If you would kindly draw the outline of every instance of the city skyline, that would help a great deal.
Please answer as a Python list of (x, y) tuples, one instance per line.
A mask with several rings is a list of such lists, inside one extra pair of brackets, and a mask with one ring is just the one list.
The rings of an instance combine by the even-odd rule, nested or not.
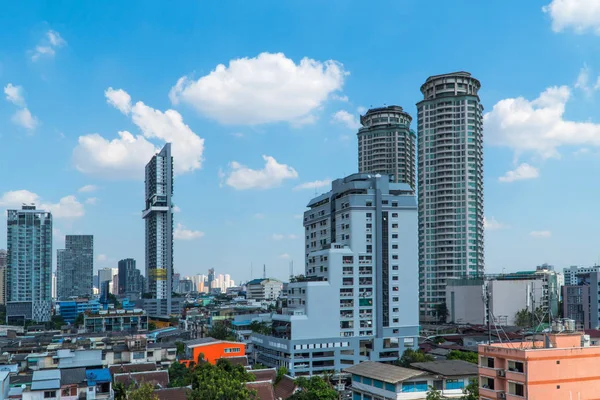
[[(54, 214), (54, 249), (64, 248), (63, 235), (90, 233), (95, 236), (96, 268), (115, 267), (119, 259), (135, 258), (144, 271), (144, 225), (139, 219), (144, 164), (167, 141), (174, 141), (176, 183), (174, 267), (183, 275), (192, 275), (212, 267), (229, 272), (238, 281), (250, 280), (250, 264), (267, 266), (270, 276), (286, 280), (291, 259), (299, 271), (303, 263), (302, 221), (297, 218), (313, 196), (326, 190), (330, 180), (359, 171), (356, 159), (359, 118), (369, 108), (399, 105), (411, 116), (416, 131), (417, 104), (422, 98), (419, 87), (429, 75), (466, 70), (483, 83), (480, 95), (483, 104), (485, 168), (486, 266), (487, 272), (514, 271), (547, 262), (557, 266), (590, 265), (599, 258), (594, 249), (599, 235), (579, 222), (599, 218), (600, 212), (591, 202), (600, 189), (586, 183), (597, 170), (597, 79), (600, 68), (593, 23), (565, 19), (548, 7), (552, 0), (470, 5), (470, 24), (454, 24), (463, 17), (460, 9), (443, 3), (438, 11), (446, 16), (434, 30), (421, 32), (420, 40), (406, 40), (428, 22), (428, 9), (421, 2), (385, 3), (386, 14), (379, 21), (365, 20), (359, 31), (352, 22), (363, 18), (361, 11), (338, 1), (326, 6), (315, 2), (274, 7), (241, 5), (232, 12), (219, 5), (186, 4), (177, 10), (148, 7), (144, 17), (135, 12), (140, 6), (131, 2), (118, 11), (91, 4), (75, 7), (79, 12), (96, 16), (93, 21), (72, 18), (63, 12), (15, 3), (3, 5), (0, 83), (5, 94), (0, 109), (0, 135), (9, 152), (0, 162), (0, 168), (7, 172), (22, 164), (22, 153), (36, 161), (3, 178), (0, 211), (34, 202)], [(444, 46), (438, 33), (448, 31), (469, 39), (469, 46)], [(290, 86), (265, 87), (255, 72), (264, 70)], [(205, 87), (218, 87), (224, 96), (218, 102)], [(390, 54), (385, 44), (402, 43), (402, 52)], [(269, 23), (278, 34), (252, 28)], [(227, 81), (239, 82), (237, 92), (222, 84)], [(316, 90), (301, 79), (307, 76), (318, 84)], [(515, 74), (514, 54), (522, 54)], [(386, 54), (390, 61), (383, 64), (377, 54)], [(369, 49), (373, 55), (366, 58), (359, 48)], [(0, 232), (6, 232), (5, 218), (0, 220)], [(0, 248), (6, 248), (6, 236), (1, 234)], [(239, 73), (250, 70), (246, 82)], [(398, 25), (398, 16), (411, 16)], [(116, 21), (127, 20), (127, 30)], [(147, 23), (157, 28), (148, 33)], [(236, 29), (222, 30), (228, 23)]]

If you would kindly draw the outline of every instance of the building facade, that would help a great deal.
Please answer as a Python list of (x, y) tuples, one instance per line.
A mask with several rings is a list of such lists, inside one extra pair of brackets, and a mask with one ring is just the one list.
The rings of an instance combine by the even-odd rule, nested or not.
[(84, 316), (84, 326), (87, 333), (110, 332), (143, 332), (148, 330), (148, 317), (145, 311), (141, 309), (134, 309), (132, 310), (101, 310), (97, 313), (87, 312)]
[(384, 174), (391, 176), (393, 181), (397, 183), (406, 183), (415, 189), (416, 147), (416, 134), (410, 128), (412, 117), (399, 106), (388, 106), (369, 110), (359, 118), (362, 125), (358, 132), (358, 164), (360, 173)]
[(93, 293), (93, 235), (66, 235), (65, 240), (65, 249), (61, 249), (57, 250), (57, 297), (60, 299), (66, 299), (70, 297), (91, 297)]
[(171, 315), (171, 307), (173, 264), (173, 212), (172, 208), (173, 182), (173, 160), (171, 154), (171, 144), (167, 143), (159, 153), (155, 155), (145, 167), (145, 189), (146, 207), (143, 213), (143, 217), (145, 221), (146, 240), (146, 267), (147, 291), (154, 298), (160, 301), (163, 306), (161, 311), (163, 315)]
[(7, 261), (7, 251), (3, 249), (0, 249), (0, 305), (6, 305), (6, 283)]
[(118, 295), (126, 295), (131, 297), (136, 296), (140, 296), (143, 290), (143, 278), (139, 269), (136, 268), (136, 260), (129, 258), (118, 261)]
[(573, 285), (578, 285), (579, 283), (578, 275), (583, 274), (588, 274), (594, 272), (600, 271), (600, 266), (585, 267), (575, 266), (571, 266), (563, 269), (564, 281), (564, 286)]
[(306, 262), (305, 273), (291, 280), (287, 288), (288, 302), (283, 314), (273, 314), (273, 332), (271, 336), (252, 334), (251, 339), (257, 354), (257, 361), (272, 367), (286, 366), (292, 375), (311, 375), (327, 370), (339, 370), (362, 361), (395, 361), (406, 348), (416, 348), (419, 329), (418, 304), (417, 206), (414, 191), (408, 184), (391, 182), (386, 175), (355, 174), (333, 182), (331, 191), (311, 200), (304, 215)]
[(247, 283), (246, 298), (254, 300), (265, 300), (270, 301), (278, 299), (281, 293), (283, 287), (283, 283), (276, 279), (270, 278), (266, 279), (262, 279), (258, 278), (260, 279), (255, 279)]
[(23, 320), (32, 320), (38, 322), (45, 322), (50, 320), (51, 308), (52, 254), (52, 213), (36, 209), (35, 205), (23, 205), (21, 210), (7, 210), (7, 281), (6, 285), (7, 305), (7, 321)]
[[(570, 284), (562, 287), (563, 308), (563, 317), (574, 320), (578, 329), (600, 329), (600, 270), (592, 270), (590, 273), (578, 272), (576, 275), (576, 285)], [(571, 279), (569, 283), (574, 283)]]
[(425, 321), (435, 318), (436, 310), (445, 300), (446, 278), (467, 275), (476, 276), (484, 273), (483, 178), (483, 109), (478, 94), (481, 84), (466, 71), (429, 77), (420, 89), (424, 97), (417, 105), (418, 113), (418, 167), (419, 245), (420, 273), (419, 280), (420, 302), (420, 318)]

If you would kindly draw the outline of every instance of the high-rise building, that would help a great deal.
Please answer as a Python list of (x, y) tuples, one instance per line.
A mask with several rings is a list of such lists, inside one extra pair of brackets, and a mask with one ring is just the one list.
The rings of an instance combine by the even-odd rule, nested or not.
[(391, 176), (394, 182), (406, 183), (415, 189), (416, 149), (416, 135), (410, 128), (412, 117), (400, 107), (392, 105), (386, 107), (369, 109), (360, 119), (362, 126), (358, 132), (358, 164), (360, 173), (385, 174)]
[(98, 281), (99, 285), (106, 281), (111, 281), (111, 283), (113, 279), (113, 275), (116, 273), (115, 269), (109, 267), (105, 267), (98, 270)]
[(159, 153), (153, 156), (146, 166), (145, 171), (145, 199), (146, 207), (142, 214), (145, 221), (146, 263), (147, 292), (161, 304), (160, 310), (164, 316), (171, 314), (172, 277), (173, 273), (173, 215), (172, 206), (173, 184), (173, 160), (171, 154), (171, 144), (167, 143)]
[(208, 273), (207, 284), (209, 292), (213, 287), (213, 283), (215, 279), (215, 272), (214, 268), (212, 268), (208, 270)]
[(478, 276), (484, 273), (483, 180), (483, 109), (478, 94), (481, 84), (466, 71), (429, 77), (421, 87), (424, 99), (417, 104), (418, 116), (418, 190), (419, 222), (419, 270), (420, 316), (423, 321), (435, 319), (446, 301), (446, 278), (461, 276)]
[(93, 235), (66, 235), (65, 240), (65, 249), (61, 249), (57, 250), (57, 297), (62, 300), (71, 297), (91, 297), (93, 293)]
[(3, 249), (0, 249), (0, 305), (6, 305), (6, 283), (7, 261), (7, 251)]
[(144, 289), (143, 280), (140, 270), (136, 268), (136, 260), (129, 258), (118, 261), (118, 295), (125, 295), (131, 297), (139, 297)]
[(52, 257), (52, 213), (36, 209), (35, 205), (23, 205), (21, 210), (7, 210), (7, 278), (6, 282), (7, 310), (7, 321), (30, 320), (38, 322), (45, 322), (50, 320), (51, 313)]
[(284, 366), (293, 374), (317, 374), (327, 370), (339, 370), (365, 360), (392, 362), (402, 355), (404, 350), (417, 348), (419, 332), (417, 214), (417, 206), (414, 190), (407, 183), (392, 183), (387, 175), (355, 174), (332, 182), (332, 190), (311, 200), (304, 215), (306, 267), (303, 276), (291, 280), (287, 287), (287, 307), (282, 313), (273, 315), (273, 337), (252, 333), (252, 340), (258, 355), (256, 361), (274, 367)]

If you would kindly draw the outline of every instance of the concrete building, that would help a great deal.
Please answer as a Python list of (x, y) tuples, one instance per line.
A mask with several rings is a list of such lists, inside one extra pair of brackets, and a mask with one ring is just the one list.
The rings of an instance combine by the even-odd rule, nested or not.
[(466, 275), (478, 276), (484, 273), (483, 150), (483, 109), (478, 94), (481, 84), (466, 71), (429, 77), (421, 87), (423, 100), (417, 103), (418, 117), (418, 182), (419, 226), (419, 268), (420, 316), (423, 321), (435, 320), (436, 306), (446, 300), (445, 285), (447, 278)]
[(91, 297), (93, 293), (93, 235), (66, 235), (65, 240), (65, 249), (61, 249), (57, 250), (57, 297), (60, 299), (66, 299), (70, 297)]
[(486, 298), (489, 293), (489, 311), (492, 318), (492, 323), (503, 326), (515, 324), (516, 313), (524, 309), (531, 311), (540, 307), (546, 314), (546, 320), (551, 319), (558, 316), (559, 292), (556, 273), (540, 269), (533, 271), (528, 271), (499, 275), (487, 275), (483, 277), (473, 277), (451, 278), (447, 279), (446, 302), (448, 313), (446, 322), (462, 324), (487, 324), (488, 308), (486, 304)]
[(392, 181), (398, 183), (406, 183), (415, 189), (415, 175), (416, 134), (410, 128), (412, 117), (399, 106), (392, 105), (386, 107), (369, 109), (365, 114), (360, 117), (361, 127), (358, 132), (358, 164), (360, 173), (382, 174), (391, 176)]
[(292, 375), (313, 375), (328, 370), (339, 370), (362, 361), (395, 361), (406, 348), (416, 348), (418, 335), (418, 285), (417, 208), (414, 190), (407, 184), (389, 182), (389, 176), (354, 174), (332, 182), (332, 190), (311, 200), (304, 215), (306, 258), (305, 274), (294, 278), (288, 285), (288, 307), (280, 314), (273, 314), (273, 336), (253, 334), (251, 338), (257, 353), (257, 361), (271, 367), (286, 366)]
[(103, 282), (108, 281), (112, 283), (114, 275), (118, 273), (118, 269), (107, 267), (103, 268), (98, 270), (98, 283), (100, 286)]
[(87, 333), (108, 332), (142, 332), (148, 330), (148, 317), (145, 311), (140, 309), (134, 309), (132, 310), (101, 310), (96, 313), (89, 312), (84, 315), (84, 327)]
[(479, 394), (481, 399), (593, 399), (598, 397), (598, 379), (597, 366), (600, 362), (600, 347), (586, 347), (590, 345), (581, 334), (562, 327), (546, 335), (543, 340), (497, 343), (489, 345), (479, 345), (480, 362), (479, 367)]
[(143, 278), (139, 269), (136, 268), (136, 260), (129, 258), (118, 261), (118, 294), (133, 297), (135, 296), (140, 297), (143, 290)]
[(563, 269), (564, 281), (564, 285), (574, 285), (572, 286), (578, 285), (578, 274), (588, 274), (594, 272), (600, 271), (600, 266), (585, 267), (575, 266), (571, 266)]
[(247, 287), (246, 298), (250, 300), (276, 300), (278, 299), (283, 287), (283, 283), (281, 281), (272, 278), (264, 279), (258, 278), (260, 279), (255, 279), (247, 283)]
[[(576, 275), (577, 280), (575, 285), (566, 285), (562, 287), (563, 309), (563, 315), (564, 317), (575, 321), (577, 329), (600, 329), (600, 270), (593, 270), (590, 272), (578, 272)], [(571, 278), (569, 282), (573, 283)]]
[(7, 251), (3, 249), (0, 249), (0, 305), (6, 305), (6, 283), (7, 261)]
[(7, 210), (7, 242), (8, 246), (7, 257), (7, 278), (6, 282), (7, 310), (7, 322), (19, 320), (33, 320), (37, 322), (45, 322), (50, 320), (51, 308), (52, 260), (52, 213), (36, 209), (35, 205), (23, 205), (21, 210)]
[(143, 217), (145, 221), (146, 241), (146, 268), (147, 290), (161, 304), (161, 315), (171, 315), (171, 306), (173, 263), (173, 212), (172, 208), (173, 182), (173, 160), (171, 154), (171, 144), (167, 143), (159, 153), (153, 156), (145, 169), (145, 193), (146, 207), (143, 213)]
[(89, 312), (94, 313), (98, 313), (102, 307), (102, 306), (98, 300), (82, 299), (72, 299), (74, 300), (60, 301), (56, 303), (58, 307), (56, 313), (62, 316), (65, 322), (73, 323), (76, 319), (78, 315), (84, 313)]

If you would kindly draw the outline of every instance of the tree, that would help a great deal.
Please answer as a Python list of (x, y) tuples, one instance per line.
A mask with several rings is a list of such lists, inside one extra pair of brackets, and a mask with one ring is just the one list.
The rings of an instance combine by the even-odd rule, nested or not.
[(443, 400), (442, 393), (434, 388), (435, 387), (429, 386), (429, 391), (428, 391), (426, 396), (426, 400)]
[(252, 370), (258, 370), (267, 369), (267, 366), (264, 365), (260, 363), (254, 363), (252, 366)]
[(84, 324), (84, 315), (83, 313), (79, 313), (74, 322), (75, 327), (76, 326), (80, 326)]
[(532, 312), (526, 309), (522, 309), (515, 314), (515, 325), (521, 327), (533, 327), (543, 322), (544, 318), (545, 312), (541, 307), (538, 307), (532, 315)]
[(109, 293), (108, 296), (108, 303), (114, 305), (115, 309), (121, 308), (121, 304), (118, 300), (115, 294)]
[(156, 324), (153, 322), (149, 322), (148, 325), (148, 330), (151, 331), (156, 330), (157, 328)]
[(288, 398), (291, 400), (334, 400), (338, 399), (338, 392), (333, 388), (329, 382), (318, 376), (313, 376), (310, 378), (300, 377), (296, 379), (296, 383), (299, 389), (296, 393)]
[(185, 352), (185, 346), (183, 342), (177, 342), (175, 343), (177, 351), (177, 355), (183, 355)]
[(478, 364), (478, 353), (467, 351), (452, 350), (447, 356), (448, 361), (449, 360), (461, 360), (469, 362), (474, 364)]
[(253, 399), (255, 393), (246, 387), (245, 383), (253, 380), (254, 376), (247, 372), (243, 366), (239, 365), (234, 366), (226, 360), (219, 360), (215, 366), (207, 362), (197, 366), (194, 370), (192, 376), (192, 392), (187, 398), (191, 400), (244, 400)]
[(434, 361), (433, 356), (426, 354), (420, 350), (406, 349), (403, 353), (400, 359), (395, 362), (396, 365), (407, 368), (411, 368), (410, 367), (412, 363)]
[(222, 322), (214, 322), (212, 328), (208, 331), (208, 336), (218, 340), (222, 340), (235, 341), (235, 336), (231, 334), (227, 326)]
[(287, 368), (284, 366), (280, 366), (282, 367), (278, 368), (276, 378), (274, 383), (276, 384), (280, 382), (283, 377), (289, 372)]
[(435, 312), (439, 323), (445, 323), (447, 318), (449, 314), (449, 312), (445, 302), (441, 303), (439, 303), (435, 305)]
[(51, 325), (50, 329), (54, 329), (58, 330), (62, 328), (63, 325), (65, 325), (65, 323), (64, 319), (62, 315), (55, 315), (51, 317), (50, 325)]
[(114, 396), (115, 400), (126, 400), (127, 398), (125, 385), (121, 382), (118, 382), (113, 385)]
[(462, 400), (478, 400), (479, 398), (479, 388), (478, 379), (473, 379), (475, 380), (471, 380), (471, 381), (467, 387), (463, 389), (463, 395)]
[(265, 322), (264, 321), (260, 322), (256, 321), (252, 321), (249, 327), (253, 332), (265, 335), (270, 335), (272, 332), (271, 327)]
[(169, 379), (169, 387), (182, 387), (190, 385), (192, 381), (193, 368), (189, 368), (184, 365), (177, 362), (175, 362), (170, 365), (168, 369)]
[(158, 396), (154, 392), (152, 385), (148, 384), (143, 384), (137, 388), (130, 390), (127, 394), (127, 400), (158, 400)]

